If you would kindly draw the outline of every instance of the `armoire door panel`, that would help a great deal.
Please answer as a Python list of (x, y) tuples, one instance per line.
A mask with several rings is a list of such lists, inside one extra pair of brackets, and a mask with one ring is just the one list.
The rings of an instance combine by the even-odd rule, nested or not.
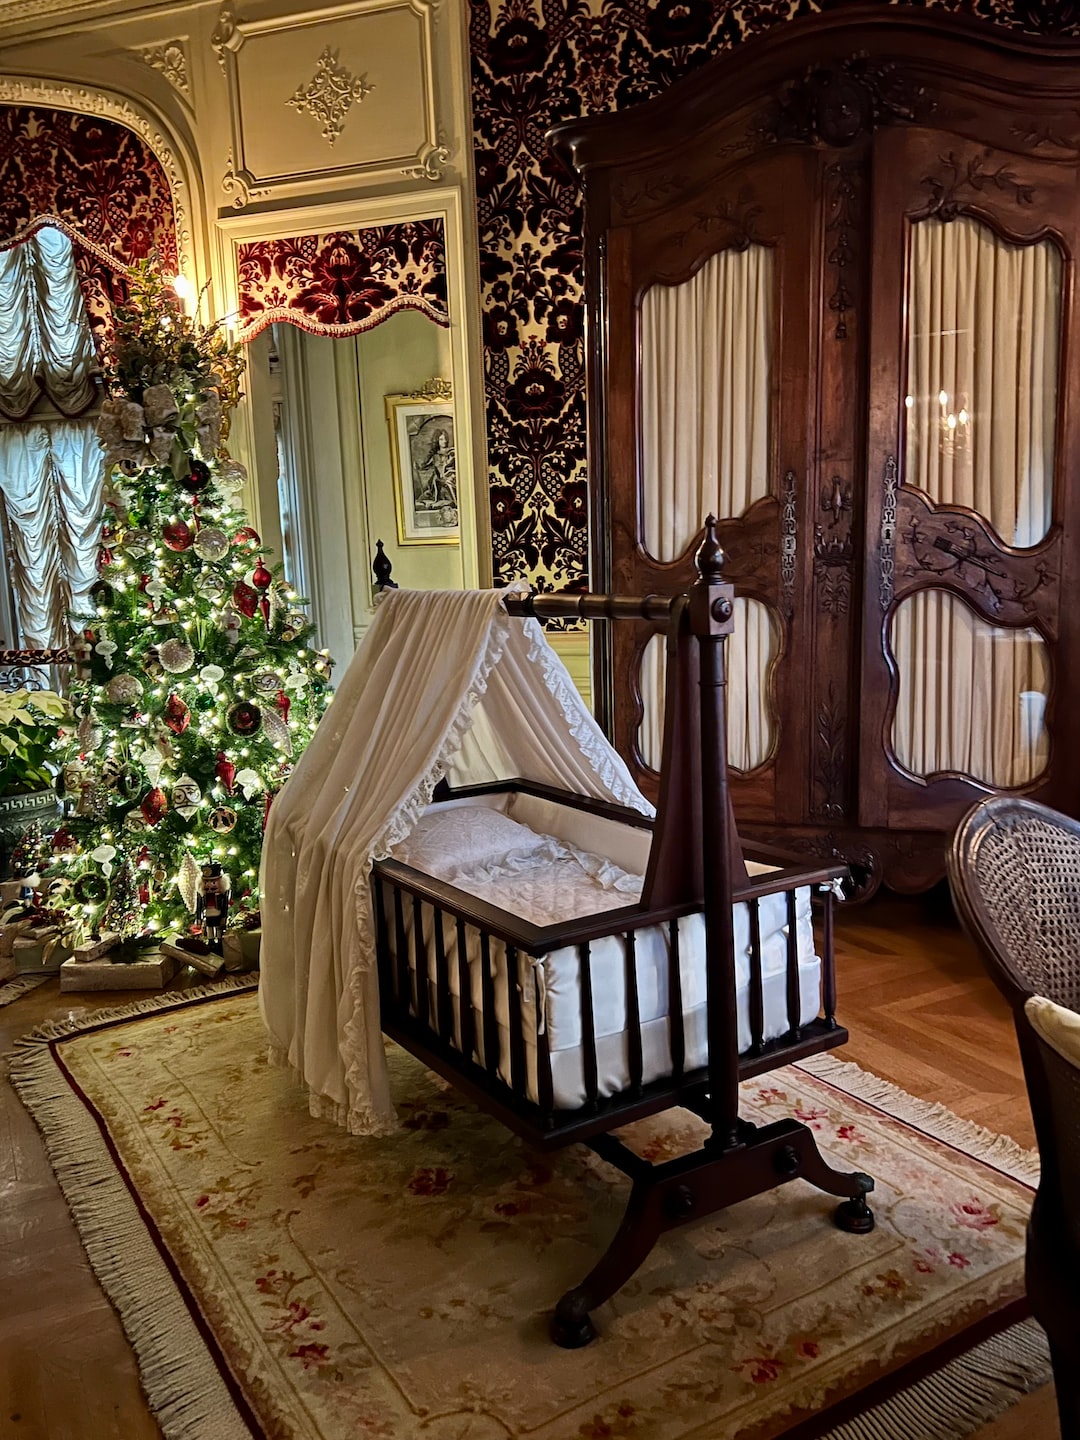
[[(772, 311), (773, 343), (754, 371), (770, 389), (767, 423), (742, 419), (770, 463), (721, 506), (721, 538), (739, 596), (762, 604), (781, 634), (771, 693), (779, 724), (772, 758), (732, 784), (741, 833), (823, 858), (841, 855), (853, 865), (862, 895), (884, 882), (900, 890), (922, 890), (942, 877), (948, 835), (971, 802), (1005, 788), (1080, 815), (1080, 747), (1071, 742), (1080, 694), (1080, 516), (1080, 346), (1075, 337), (1080, 206), (1080, 41), (954, 15), (943, 8), (854, 3), (788, 21), (707, 62), (652, 102), (563, 127), (559, 153), (585, 179), (591, 435), (598, 583), (632, 591), (671, 590), (693, 581), (690, 507), (667, 536), (643, 516), (659, 448), (642, 449), (641, 350), (668, 324), (659, 303), (643, 338), (642, 298), (652, 287), (684, 284), (724, 253), (715, 279)], [(604, 723), (649, 786), (633, 750), (640, 717), (636, 653), (615, 653)]]
[[(1062, 167), (1029, 155), (1003, 152), (949, 131), (907, 126), (877, 134), (873, 152), (871, 374), (867, 474), (867, 542), (863, 626), (859, 819), (865, 825), (949, 827), (981, 795), (1001, 788), (1049, 793), (1070, 767), (1066, 746), (1054, 746), (1049, 679), (1013, 694), (1011, 655), (1028, 655), (1059, 640), (1062, 616), (1063, 454), (1068, 328), (1063, 319), (1068, 265), (1076, 251), (1075, 182)], [(987, 727), (1003, 716), (995, 735), (1026, 736), (1035, 708), (1052, 736), (1038, 760), (987, 758), (996, 743)]]
[[(685, 185), (673, 202), (637, 222), (608, 228), (605, 302), (610, 332), (635, 340), (610, 346), (607, 363), (605, 475), (612, 510), (611, 563), (615, 584), (636, 593), (671, 590), (694, 580), (693, 556), (705, 512), (718, 515), (727, 576), (743, 599), (765, 605), (780, 630), (766, 665), (755, 625), (731, 641), (733, 674), (759, 692), (748, 704), (761, 717), (769, 709), (785, 736), (768, 746), (768, 759), (731, 778), (737, 805), (765, 818), (775, 815), (776, 756), (797, 780), (793, 793), (801, 800), (805, 787), (805, 728), (796, 695), (802, 681), (790, 672), (791, 628), (802, 611), (795, 598), (804, 562), (791, 533), (806, 502), (812, 282), (805, 256), (819, 245), (815, 202), (821, 160), (810, 151), (773, 151)], [(640, 639), (624, 629), (613, 634), (614, 739), (648, 790), (656, 777), (644, 763), (639, 733), (643, 710)], [(746, 710), (747, 696), (731, 694), (730, 703)]]

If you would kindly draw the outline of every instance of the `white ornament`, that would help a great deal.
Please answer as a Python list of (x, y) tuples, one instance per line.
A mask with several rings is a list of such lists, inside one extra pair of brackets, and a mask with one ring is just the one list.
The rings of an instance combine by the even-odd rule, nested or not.
[(104, 844), (91, 851), (91, 858), (100, 864), (102, 872), (107, 880), (111, 875), (113, 870), (112, 861), (117, 852), (115, 846)]
[(286, 679), (284, 683), (284, 689), (299, 693), (304, 691), (310, 683), (310, 678), (305, 672), (298, 670), (293, 670)]
[(262, 786), (261, 777), (252, 769), (246, 768), (239, 771), (235, 778), (235, 783), (239, 785), (246, 801), (250, 801), (253, 796)]
[(105, 688), (106, 696), (111, 703), (130, 705), (138, 701), (141, 697), (142, 687), (137, 677), (129, 673), (123, 673), (115, 676), (109, 681)]
[(101, 745), (103, 738), (102, 729), (91, 712), (87, 712), (81, 719), (76, 733), (82, 751), (87, 752), (95, 750)]
[(195, 814), (202, 796), (201, 790), (194, 778), (189, 775), (182, 775), (174, 783), (172, 789), (172, 797), (174, 808), (183, 818), (190, 818)]
[(118, 647), (115, 641), (104, 639), (95, 644), (95, 651), (104, 657), (108, 668), (112, 668), (113, 660), (112, 658)]
[(163, 760), (159, 750), (148, 746), (135, 757), (145, 771), (151, 787), (156, 787), (160, 778)]
[(190, 852), (185, 851), (179, 869), (177, 880), (177, 884), (182, 900), (189, 912), (195, 913), (201, 877), (201, 872), (199, 866)]
[(290, 733), (288, 726), (277, 711), (266, 707), (262, 713), (263, 729), (276, 747), (283, 751), (285, 755), (291, 757), (293, 750)]
[(214, 478), (218, 487), (227, 492), (236, 492), (242, 489), (247, 479), (247, 471), (240, 462), (230, 459), (219, 467)]
[(167, 588), (162, 580), (155, 578), (148, 583), (145, 588), (145, 593), (155, 599), (159, 598), (166, 593)]
[(205, 527), (198, 532), (193, 544), (194, 551), (202, 559), (213, 562), (219, 561), (227, 555), (230, 548), (229, 541), (224, 532), (215, 527)]
[(221, 667), (215, 664), (208, 664), (203, 666), (199, 673), (200, 679), (209, 687), (214, 688), (224, 678), (225, 672)]
[(160, 663), (165, 670), (173, 674), (182, 674), (189, 670), (195, 661), (195, 651), (187, 641), (173, 638), (166, 641), (160, 646), (158, 651)]

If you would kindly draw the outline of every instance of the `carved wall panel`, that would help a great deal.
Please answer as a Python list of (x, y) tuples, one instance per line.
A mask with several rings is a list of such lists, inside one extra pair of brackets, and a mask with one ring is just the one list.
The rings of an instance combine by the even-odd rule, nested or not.
[(231, 131), (231, 155), (222, 186), (237, 208), (263, 196), (308, 194), (339, 178), (440, 178), (448, 155), (437, 128), (433, 58), (433, 7), (420, 0), (362, 0), (339, 8), (259, 21), (237, 20), (231, 5), (223, 8), (211, 41), (227, 81)]

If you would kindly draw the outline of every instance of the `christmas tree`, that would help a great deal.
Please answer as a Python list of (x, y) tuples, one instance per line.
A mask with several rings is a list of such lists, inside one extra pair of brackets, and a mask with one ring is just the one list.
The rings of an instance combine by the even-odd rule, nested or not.
[(246, 476), (226, 450), (229, 413), (240, 398), (241, 354), (217, 327), (188, 316), (173, 290), (149, 262), (135, 267), (104, 366), (108, 393), (97, 428), (107, 468), (106, 505), (92, 615), (75, 617), (82, 636), (72, 650), (78, 669), (69, 693), (75, 717), (63, 756), (64, 821), (52, 839), (50, 903), (64, 907), (74, 944), (108, 930), (127, 942), (202, 935), (219, 945), (223, 926), (257, 924), (259, 858), (268, 808), (316, 726), (328, 698), (329, 658), (312, 649), (311, 624), (234, 500)]

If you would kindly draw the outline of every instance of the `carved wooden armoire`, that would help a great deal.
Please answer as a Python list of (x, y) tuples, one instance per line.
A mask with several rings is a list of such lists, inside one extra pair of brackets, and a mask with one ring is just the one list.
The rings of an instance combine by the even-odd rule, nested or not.
[[(737, 598), (738, 640), (730, 646), (729, 751), (740, 830), (793, 851), (841, 855), (858, 867), (864, 894), (881, 884), (917, 891), (942, 878), (946, 840), (966, 807), (985, 794), (1009, 789), (1080, 814), (1080, 342), (1075, 264), (1080, 248), (1080, 42), (1041, 40), (940, 12), (858, 4), (788, 23), (710, 62), (648, 105), (558, 127), (553, 143), (581, 177), (585, 198), (594, 589), (660, 593), (690, 583), (703, 514), (715, 511)], [(599, 714), (645, 789), (654, 793), (662, 715), (663, 643), (624, 626), (595, 639), (594, 680)]]

